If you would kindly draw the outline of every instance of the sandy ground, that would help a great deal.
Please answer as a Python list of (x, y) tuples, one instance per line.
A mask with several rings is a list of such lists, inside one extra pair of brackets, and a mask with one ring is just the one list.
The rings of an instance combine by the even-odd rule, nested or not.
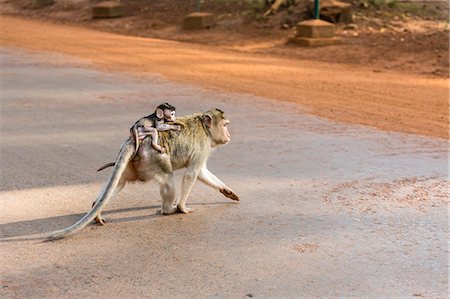
[[(63, 34), (67, 28), (55, 31), (52, 40), (39, 39), (39, 26), (33, 35), (19, 40), (26, 48), (60, 52), (90, 59), (86, 61), (63, 55), (31, 52), (5, 46), (0, 52), (1, 70), (1, 129), (0, 258), (1, 296), (5, 298), (212, 298), (236, 298), (361, 297), (375, 298), (410, 297), (446, 298), (448, 289), (447, 204), (448, 200), (447, 141), (442, 139), (395, 132), (385, 132), (363, 126), (339, 123), (310, 115), (313, 104), (303, 107), (295, 103), (275, 101), (246, 93), (249, 85), (267, 92), (280, 86), (266, 74), (264, 83), (250, 78), (256, 73), (232, 72), (245, 82), (229, 90), (243, 89), (238, 94), (215, 89), (235, 81), (230, 77), (234, 65), (226, 55), (221, 63), (213, 64), (208, 56), (179, 65), (159, 59), (166, 57), (167, 44), (173, 46), (180, 57), (193, 50), (208, 53), (205, 49), (189, 48), (184, 52), (179, 44), (108, 36), (100, 40), (115, 46), (98, 53), (88, 47), (77, 55), (82, 48), (75, 42), (79, 36)], [(154, 183), (128, 185), (107, 208), (108, 225), (104, 227), (90, 226), (75, 236), (62, 241), (42, 243), (42, 234), (71, 224), (87, 211), (109, 172), (95, 173), (97, 166), (113, 160), (130, 124), (164, 99), (177, 105), (179, 114), (202, 111), (216, 105), (226, 111), (230, 118), (231, 143), (213, 154), (208, 167), (242, 196), (239, 203), (232, 202), (198, 182), (193, 190), (187, 204), (196, 211), (188, 215), (160, 216), (158, 188)], [(351, 98), (364, 95), (364, 99), (407, 98), (399, 90), (420, 100), (420, 93), (444, 94), (443, 81), (406, 77), (385, 77), (369, 72), (363, 77), (360, 70), (344, 70), (337, 81), (330, 69), (319, 78), (301, 83), (309, 89), (294, 89), (294, 84), (319, 71), (307, 62), (292, 66), (258, 65), (259, 58), (243, 57), (237, 64), (251, 67), (290, 70), (295, 74), (286, 88), (296, 93), (292, 98)], [(95, 70), (100, 65), (109, 68), (108, 59), (120, 57), (124, 41), (139, 42), (149, 50), (125, 59), (113, 68), (143, 69), (153, 64), (156, 74), (161, 70), (177, 79), (176, 71), (192, 73), (192, 84), (202, 82), (209, 89), (169, 81), (161, 76), (147, 74), (135, 79), (125, 74)], [(376, 89), (392, 79), (393, 90)], [(220, 65), (226, 79), (220, 81), (215, 69)], [(16, 33), (6, 36), (10, 44), (21, 35)], [(151, 48), (159, 48), (159, 55), (150, 56)], [(209, 77), (192, 68), (197, 68), (210, 73)], [(325, 88), (329, 83), (334, 89), (335, 95)], [(341, 84), (355, 88), (335, 88)], [(359, 78), (357, 85), (349, 78)], [(138, 68), (138, 57), (144, 65)], [(182, 173), (177, 173), (177, 184)]]
[(158, 73), (169, 79), (210, 88), (241, 93), (247, 93), (273, 99), (300, 104), (314, 114), (342, 122), (368, 125), (386, 130), (413, 133), (443, 138), (448, 138), (448, 79), (429, 76), (410, 75), (403, 73), (379, 71), (379, 66), (370, 64), (366, 66), (337, 64), (285, 58), (259, 54), (239, 52), (219, 47), (205, 46), (105, 33), (77, 27), (47, 23), (4, 16), (0, 16), (1, 28), (0, 45), (61, 53), (84, 59), (103, 69), (117, 71), (127, 71), (134, 74)]
[[(271, 1), (247, 1), (243, 0), (223, 1), (204, 1), (202, 9), (215, 15), (216, 24), (207, 30), (183, 30), (181, 24), (184, 17), (194, 9), (193, 1), (173, 0), (156, 1), (124, 0), (119, 1), (126, 7), (126, 15), (122, 17), (102, 19), (92, 18), (93, 5), (103, 0), (55, 0), (53, 5), (37, 9), (32, 9), (30, 0), (0, 0), (0, 14), (15, 16), (25, 19), (43, 20), (59, 24), (67, 24), (126, 35), (187, 42), (230, 49), (241, 52), (265, 54), (293, 59), (309, 60), (369, 67), (375, 72), (382, 73), (397, 71), (424, 76), (448, 78), (449, 70), (449, 36), (448, 23), (449, 6), (448, 1), (441, 0), (425, 1), (420, 0), (398, 1), (391, 3), (354, 0), (345, 1), (353, 4), (353, 24), (336, 23), (336, 36), (342, 40), (339, 45), (315, 48), (298, 47), (287, 43), (288, 38), (295, 34), (295, 27), (297, 23), (309, 18), (307, 11), (307, 1), (292, 1), (289, 8), (282, 7), (277, 13), (263, 18), (263, 13), (268, 7), (259, 9), (249, 3)], [(368, 3), (369, 7), (364, 7), (363, 3)]]

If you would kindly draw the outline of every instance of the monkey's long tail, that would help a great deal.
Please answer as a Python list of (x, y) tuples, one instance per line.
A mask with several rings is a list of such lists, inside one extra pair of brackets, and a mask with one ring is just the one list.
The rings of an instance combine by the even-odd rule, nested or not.
[(95, 205), (92, 208), (88, 213), (74, 224), (67, 228), (50, 233), (47, 240), (54, 240), (61, 239), (82, 229), (94, 219), (98, 215), (114, 194), (131, 157), (132, 157), (135, 148), (131, 140), (129, 139), (122, 144), (114, 169), (108, 182), (97, 197)]

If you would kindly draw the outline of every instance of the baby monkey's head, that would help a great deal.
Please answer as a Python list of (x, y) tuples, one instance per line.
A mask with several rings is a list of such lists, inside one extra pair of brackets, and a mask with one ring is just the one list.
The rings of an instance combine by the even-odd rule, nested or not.
[(175, 112), (176, 108), (172, 105), (168, 103), (163, 103), (158, 106), (155, 112), (158, 119), (164, 119), (165, 122), (174, 122), (176, 119)]

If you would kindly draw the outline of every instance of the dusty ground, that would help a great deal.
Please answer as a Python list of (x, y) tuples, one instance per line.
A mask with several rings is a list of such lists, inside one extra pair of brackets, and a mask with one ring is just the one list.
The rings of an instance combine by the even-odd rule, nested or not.
[(286, 43), (288, 37), (293, 35), (295, 23), (310, 18), (306, 8), (306, 1), (300, 1), (288, 8), (282, 7), (277, 14), (263, 17), (263, 13), (268, 7), (257, 7), (245, 1), (204, 1), (203, 11), (212, 12), (216, 18), (216, 25), (209, 30), (189, 31), (181, 30), (181, 21), (185, 15), (193, 11), (194, 6), (192, 1), (176, 0), (154, 1), (130, 0), (122, 0), (127, 9), (126, 17), (111, 19), (92, 19), (92, 7), (101, 0), (56, 0), (54, 5), (39, 9), (32, 9), (30, 0), (0, 0), (0, 14), (16, 16), (92, 28), (98, 30), (134, 36), (156, 38), (216, 46), (240, 52), (255, 53), (288, 58), (371, 67), (374, 72), (398, 71), (415, 74), (448, 78), (449, 71), (449, 57), (448, 4), (444, 1), (428, 1), (412, 0), (408, 2), (386, 0), (396, 5), (371, 6), (364, 8), (362, 4), (377, 1), (365, 0), (346, 0), (353, 5), (354, 24), (337, 23), (337, 35), (342, 41), (341, 45), (314, 49), (299, 48)]
[(56, 0), (54, 6), (38, 9), (31, 9), (29, 0), (1, 0), (0, 13), (93, 28), (100, 30), (136, 36), (157, 38), (221, 46), (242, 51), (276, 54), (303, 59), (366, 65), (372, 64), (382, 71), (392, 69), (415, 73), (448, 76), (448, 4), (444, 1), (426, 1), (412, 0), (408, 2), (397, 1), (395, 5), (373, 6), (364, 9), (361, 4), (375, 2), (366, 0), (347, 0), (353, 6), (354, 22), (350, 25), (337, 22), (337, 35), (343, 39), (343, 44), (338, 47), (329, 47), (310, 51), (284, 45), (288, 36), (292, 35), (296, 23), (310, 17), (306, 9), (306, 1), (300, 1), (288, 8), (281, 8), (277, 14), (263, 17), (263, 13), (267, 7), (256, 7), (242, 0), (204, 1), (203, 10), (211, 12), (216, 16), (216, 25), (209, 30), (191, 31), (182, 30), (180, 25), (183, 17), (194, 10), (193, 1), (175, 0), (158, 1), (124, 0), (120, 1), (126, 6), (127, 12), (125, 17), (105, 20), (92, 19), (92, 7), (103, 0)]
[(156, 73), (161, 74), (170, 79), (206, 87), (256, 95), (283, 101), (295, 102), (308, 108), (311, 113), (339, 121), (368, 125), (387, 130), (415, 133), (444, 138), (448, 138), (448, 79), (443, 77), (428, 76), (395, 72), (381, 72), (371, 64), (367, 66), (318, 62), (251, 53), (236, 52), (222, 47), (215, 47), (111, 34), (71, 26), (0, 16), (1, 30), (0, 45), (25, 48), (33, 50), (63, 53), (89, 61), (102, 69), (126, 71), (135, 74)]
[[(31, 52), (3, 46), (0, 53), (2, 86), (1, 99), (1, 126), (0, 261), (1, 295), (6, 298), (224, 298), (368, 297), (403, 298), (413, 297), (446, 298), (448, 288), (448, 232), (446, 207), (448, 203), (447, 142), (442, 139), (382, 131), (363, 126), (342, 124), (309, 115), (297, 104), (276, 101), (241, 93), (232, 93), (170, 82), (159, 76), (147, 74), (138, 79), (125, 75), (93, 70), (94, 65), (63, 55)], [(91, 226), (71, 238), (56, 242), (42, 243), (40, 237), (49, 231), (70, 225), (89, 208), (108, 172), (97, 174), (94, 169), (114, 158), (130, 124), (164, 98), (177, 105), (179, 114), (205, 110), (215, 105), (224, 109), (231, 119), (232, 141), (228, 146), (215, 152), (208, 167), (242, 196), (240, 203), (234, 203), (200, 184), (196, 184), (187, 203), (195, 210), (194, 214), (163, 216), (158, 213), (159, 201), (158, 188), (153, 184), (128, 185), (107, 208), (108, 225), (104, 227)], [(439, 82), (415, 79), (414, 83), (422, 89), (435, 89)], [(121, 37), (105, 36), (118, 47)], [(379, 84), (378, 75), (368, 72), (375, 84)], [(361, 83), (356, 92), (363, 90), (369, 85)], [(155, 40), (152, 46), (168, 44)]]
[(38, 9), (31, 9), (29, 0), (0, 0), (0, 13), (22, 17), (92, 28), (99, 30), (135, 36), (165, 39), (222, 47), (236, 51), (274, 55), (294, 59), (302, 59), (370, 67), (376, 72), (400, 71), (412, 74), (447, 77), (449, 72), (448, 4), (444, 1), (428, 1), (412, 0), (408, 2), (385, 0), (397, 4), (391, 5), (362, 7), (362, 3), (376, 2), (376, 0), (345, 0), (353, 4), (354, 23), (349, 24), (338, 23), (336, 35), (342, 39), (342, 45), (320, 48), (311, 50), (285, 44), (288, 37), (294, 34), (295, 23), (311, 17), (307, 14), (306, 1), (300, 1), (288, 8), (281, 8), (277, 14), (263, 17), (263, 13), (268, 7), (256, 7), (243, 0), (204, 1), (203, 10), (213, 13), (216, 17), (216, 25), (209, 30), (189, 31), (181, 29), (181, 20), (194, 9), (193, 1), (177, 0), (154, 1), (132, 0), (121, 0), (127, 9), (126, 17), (102, 20), (92, 18), (92, 7), (103, 0), (56, 0), (54, 6)]

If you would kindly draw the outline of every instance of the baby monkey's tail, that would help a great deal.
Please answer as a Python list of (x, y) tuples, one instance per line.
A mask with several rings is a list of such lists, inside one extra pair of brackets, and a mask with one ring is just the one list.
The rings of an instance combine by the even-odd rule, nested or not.
[[(134, 126), (133, 127), (131, 130), (134, 141), (135, 148), (132, 157), (131, 156), (130, 160), (133, 160), (139, 150), (140, 142), (138, 133), (137, 128), (138, 127)], [(101, 166), (98, 170), (97, 168), (97, 172), (101, 171), (109, 167), (115, 166), (115, 162), (111, 162)]]
[(112, 162), (108, 163), (102, 166), (98, 169), (97, 168), (97, 172), (101, 171), (109, 167), (115, 166), (115, 162)]

